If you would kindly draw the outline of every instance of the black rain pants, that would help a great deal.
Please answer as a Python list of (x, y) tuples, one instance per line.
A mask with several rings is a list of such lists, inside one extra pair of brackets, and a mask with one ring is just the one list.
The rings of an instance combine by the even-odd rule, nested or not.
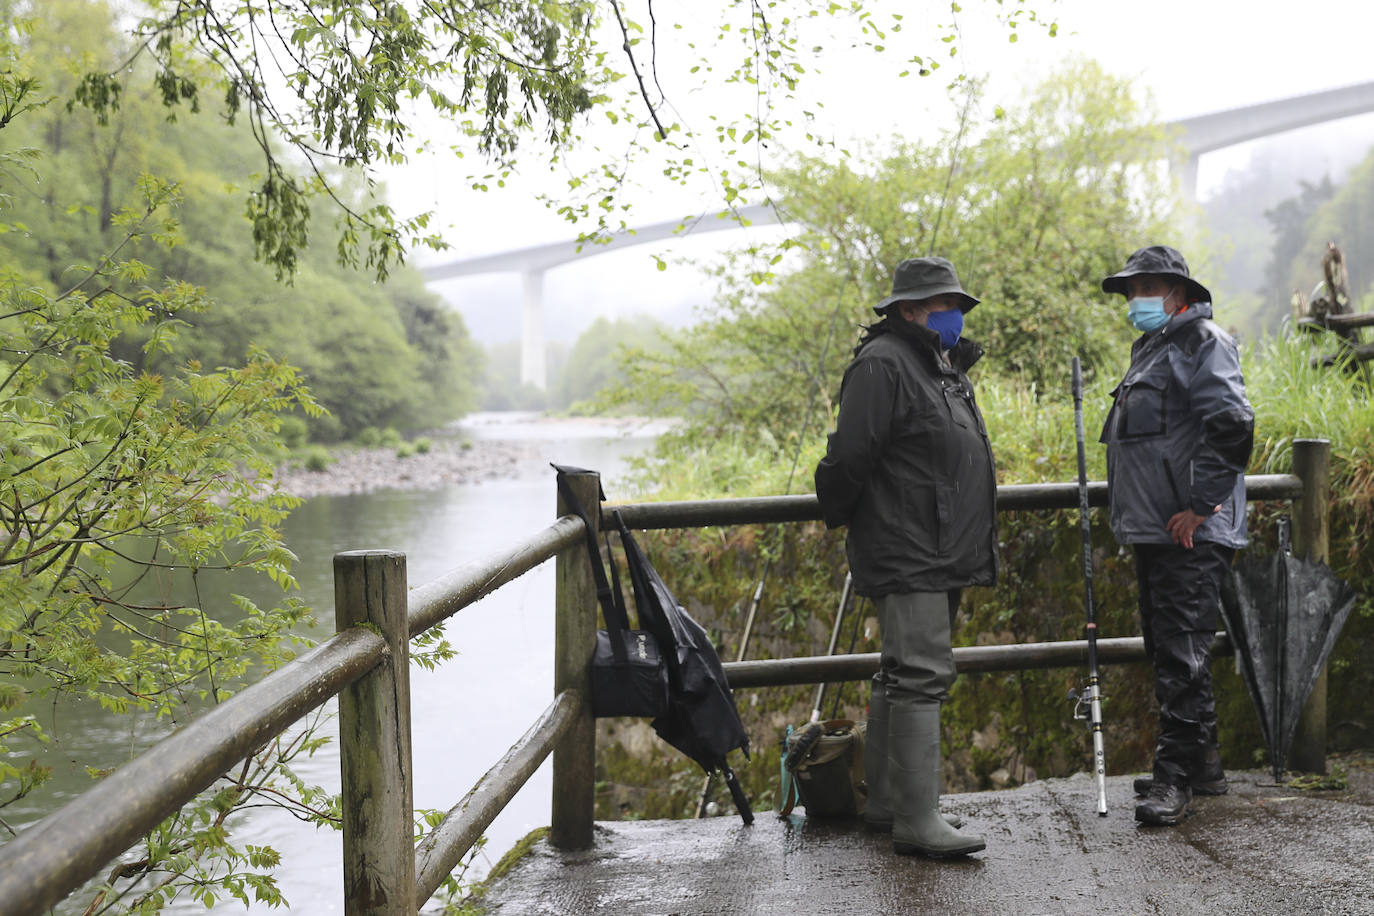
[(1141, 625), (1146, 652), (1153, 665), (1160, 726), (1153, 767), (1154, 780), (1171, 785), (1189, 785), (1191, 775), (1200, 769), (1206, 748), (1216, 743), (1216, 712), (1210, 668), (1212, 644), (1218, 621), (1221, 583), (1231, 564), (1235, 549), (1210, 542), (1196, 542), (1191, 549), (1175, 545), (1135, 544)]

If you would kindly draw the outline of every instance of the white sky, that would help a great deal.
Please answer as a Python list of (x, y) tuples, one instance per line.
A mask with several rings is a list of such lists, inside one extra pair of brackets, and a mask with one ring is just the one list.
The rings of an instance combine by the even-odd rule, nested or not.
[[(1035, 9), (1059, 21), (1059, 35), (1051, 39), (1033, 24), (1022, 24), (1016, 44), (992, 18), (993, 0), (963, 0), (959, 57), (928, 78), (896, 79), (906, 56), (943, 47), (930, 39), (933, 26), (949, 21), (948, 2), (878, 4), (905, 12), (903, 31), (887, 35), (887, 53), (841, 52), (820, 62), (827, 74), (804, 85), (802, 95), (825, 101), (820, 127), (840, 142), (860, 138), (879, 140), (895, 132), (919, 139), (926, 124), (942, 130), (956, 119), (943, 87), (957, 70), (990, 77), (983, 108), (1014, 103), (1022, 91), (1072, 55), (1092, 57), (1151, 96), (1162, 118), (1168, 120), (1374, 80), (1374, 4), (1355, 0), (1308, 0), (1300, 5), (1231, 0), (1058, 0), (1030, 0)], [(458, 162), (425, 155), (387, 178), (392, 200), (404, 212), (435, 209), (437, 229), (453, 247), (446, 253), (416, 252), (415, 263), (431, 263), (573, 238), (577, 230), (534, 199), (536, 188), (557, 193), (561, 183), (539, 169), (499, 190), (472, 192), (459, 178), (476, 165), (472, 157)], [(593, 258), (553, 270), (544, 279), (549, 339), (570, 341), (600, 313), (614, 317), (643, 312), (681, 321), (689, 306), (708, 301), (711, 291), (691, 267), (679, 266), (657, 272), (651, 253), (704, 258), (723, 244), (744, 243), (743, 231), (718, 233), (669, 245), (646, 245)], [(434, 288), (462, 312), (479, 341), (514, 340), (519, 335), (520, 277), (511, 274), (442, 282)], [(660, 25), (660, 70), (670, 97), (697, 130), (710, 131), (703, 112), (711, 110), (712, 92), (687, 92), (687, 84), (669, 76), (682, 33), (668, 32), (663, 23), (701, 18), (701, 0), (655, 0), (654, 9)], [(633, 225), (677, 218), (719, 203), (671, 186), (647, 186), (633, 194)], [(1202, 157), (1198, 179), (1203, 197), (1220, 183), (1227, 169), (1245, 166), (1254, 143)], [(1342, 122), (1350, 143), (1374, 144), (1374, 115)], [(646, 18), (631, 0), (630, 15)], [(776, 236), (779, 229), (746, 230)]]

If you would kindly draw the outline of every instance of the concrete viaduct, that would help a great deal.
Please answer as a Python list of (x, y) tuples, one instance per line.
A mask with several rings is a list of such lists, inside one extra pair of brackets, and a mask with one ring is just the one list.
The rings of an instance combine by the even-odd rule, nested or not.
[[(544, 274), (559, 265), (625, 247), (704, 233), (779, 222), (776, 210), (768, 204), (744, 207), (732, 214), (702, 216), (685, 221), (670, 220), (646, 226), (615, 236), (603, 244), (567, 241), (529, 247), (475, 258), (457, 260), (421, 268), (428, 283), (481, 274), (519, 272), (523, 277), (523, 288), (520, 380), (542, 389), (546, 386), (543, 292)], [(1270, 135), (1374, 111), (1374, 81), (1176, 120), (1165, 124), (1177, 131), (1183, 154), (1171, 163), (1186, 193), (1195, 196), (1199, 158), (1206, 153)]]

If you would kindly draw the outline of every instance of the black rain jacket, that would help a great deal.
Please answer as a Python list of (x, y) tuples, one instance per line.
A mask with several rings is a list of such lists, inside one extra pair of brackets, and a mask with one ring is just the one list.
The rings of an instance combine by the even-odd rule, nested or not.
[(1206, 517), (1193, 538), (1239, 549), (1247, 543), (1244, 475), (1253, 445), (1254, 413), (1247, 399), (1236, 344), (1212, 319), (1212, 305), (1200, 302), (1173, 316), (1161, 330), (1143, 335), (1133, 343), (1131, 363), (1124, 378), (1113, 392), (1114, 400), (1099, 440), (1107, 445), (1110, 524), (1119, 544), (1169, 544), (1173, 542), (1165, 526), (1169, 518), (1186, 507)]
[(997, 570), (994, 460), (989, 439), (966, 372), (984, 353), (980, 346), (963, 338), (949, 354), (950, 365), (941, 360), (937, 333), (891, 316), (868, 330), (842, 380), (836, 431), (829, 436), (827, 452), (815, 471), (816, 492), (827, 528), (849, 525), (846, 549), (856, 592), (869, 597), (915, 592), (928, 592), (995, 583)]

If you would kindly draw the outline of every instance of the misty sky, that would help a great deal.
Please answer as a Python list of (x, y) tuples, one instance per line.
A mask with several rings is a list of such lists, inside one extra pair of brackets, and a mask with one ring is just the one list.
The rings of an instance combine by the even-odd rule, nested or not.
[[(894, 132), (919, 139), (923, 125), (950, 126), (958, 116), (943, 88), (955, 71), (989, 78), (981, 116), (998, 104), (1014, 104), (1021, 91), (1071, 56), (1090, 56), (1147, 92), (1166, 120), (1374, 80), (1369, 45), (1374, 38), (1374, 4), (1335, 0), (1309, 0), (1296, 6), (1220, 0), (1155, 0), (1146, 4), (1109, 0), (1066, 0), (1051, 4), (1031, 0), (1032, 6), (1059, 21), (1059, 36), (1051, 39), (1034, 25), (1022, 24), (1016, 44), (988, 13), (991, 1), (966, 0), (960, 20), (960, 54), (929, 79), (896, 78), (906, 56), (931, 50), (932, 26), (949, 21), (948, 3), (925, 4), (936, 12), (912, 11), (913, 3), (886, 6), (906, 11), (903, 31), (888, 35), (886, 54), (841, 50), (818, 62), (826, 72), (803, 91), (825, 104), (822, 126), (837, 142), (888, 137)], [(405, 212), (434, 208), (440, 232), (453, 247), (447, 254), (416, 253), (416, 263), (431, 263), (573, 238), (577, 231), (534, 199), (536, 189), (556, 194), (562, 179), (535, 168), (500, 191), (471, 192), (460, 179), (475, 163), (425, 155), (387, 180), (391, 198)], [(650, 254), (706, 258), (722, 244), (745, 242), (747, 231), (778, 238), (779, 228), (711, 234), (701, 239), (638, 247), (558, 268), (545, 276), (545, 302), (549, 339), (570, 341), (600, 313), (614, 317), (645, 312), (676, 324), (689, 320), (691, 307), (709, 299), (711, 290), (690, 266), (676, 266), (659, 273)], [(1274, 141), (1258, 141), (1202, 157), (1198, 181), (1203, 196), (1223, 182), (1228, 169), (1243, 169), (1258, 146), (1277, 142), (1336, 151), (1313, 156), (1311, 179), (1345, 168), (1374, 143), (1374, 114), (1292, 133)], [(433, 287), (461, 312), (478, 340), (486, 344), (518, 338), (521, 282), (513, 273), (447, 281)], [(633, 222), (640, 225), (719, 205), (704, 192), (648, 186), (635, 192)], [(665, 79), (665, 88), (687, 122), (702, 130), (701, 112), (710, 110), (705, 94)], [(659, 0), (653, 7), (660, 23), (699, 16), (700, 5), (687, 0)], [(670, 48), (660, 47), (661, 73), (675, 62)], [(661, 46), (682, 37), (660, 31)]]

